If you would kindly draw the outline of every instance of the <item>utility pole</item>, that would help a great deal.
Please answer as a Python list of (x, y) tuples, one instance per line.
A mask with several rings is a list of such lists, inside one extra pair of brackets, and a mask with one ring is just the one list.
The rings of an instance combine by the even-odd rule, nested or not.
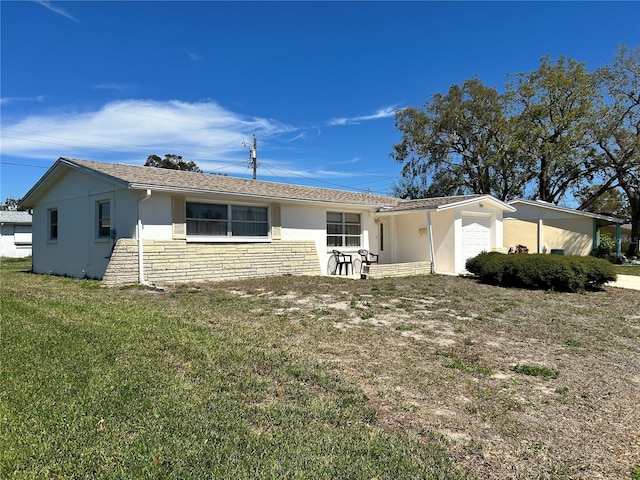
[(253, 169), (253, 179), (256, 180), (257, 174), (257, 139), (254, 133), (253, 138), (253, 147), (250, 148), (250, 163)]

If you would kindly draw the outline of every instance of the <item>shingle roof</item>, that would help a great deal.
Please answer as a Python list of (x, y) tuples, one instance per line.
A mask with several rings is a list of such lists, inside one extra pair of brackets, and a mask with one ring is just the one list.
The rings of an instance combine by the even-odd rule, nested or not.
[(581, 210), (572, 209), (567, 207), (563, 207), (555, 204), (538, 200), (514, 199), (516, 200), (508, 201), (509, 205), (515, 205), (522, 204), (541, 209), (547, 209), (567, 213), (567, 214), (588, 217), (609, 222), (621, 224), (624, 223), (624, 219), (614, 217), (607, 215), (599, 214)]
[(0, 211), (0, 223), (17, 224), (32, 224), (32, 216), (30, 213), (23, 211)]
[(151, 167), (107, 163), (60, 157), (58, 162), (90, 170), (127, 184), (128, 188), (152, 189), (198, 193), (239, 195), (284, 200), (314, 201), (343, 204), (375, 206), (394, 206), (403, 200), (394, 197), (347, 191), (244, 179), (234, 177), (212, 174), (189, 172)]
[(395, 206), (388, 208), (384, 208), (382, 212), (397, 212), (422, 209), (435, 209), (439, 207), (450, 205), (485, 196), (480, 194), (474, 194), (472, 195), (464, 195), (445, 197), (437, 197), (422, 199), (403, 201)]

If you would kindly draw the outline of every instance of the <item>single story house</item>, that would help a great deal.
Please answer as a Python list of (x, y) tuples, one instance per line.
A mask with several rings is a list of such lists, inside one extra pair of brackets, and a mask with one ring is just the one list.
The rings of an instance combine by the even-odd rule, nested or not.
[(466, 259), (484, 250), (503, 249), (503, 213), (515, 211), (513, 207), (488, 195), (475, 195), (407, 201), (394, 197), (237, 178), (219, 175), (64, 158), (59, 158), (23, 198), (20, 207), (33, 210), (33, 272), (101, 279), (106, 286), (136, 283), (161, 285), (169, 283), (283, 275), (327, 275), (335, 273), (335, 249), (356, 259), (361, 248), (379, 255), (377, 264), (371, 265), (369, 275), (375, 277), (435, 272), (454, 274), (463, 273)]
[(509, 205), (515, 207), (515, 211), (508, 213), (504, 218), (504, 244), (510, 247), (520, 244), (525, 246), (533, 253), (556, 253), (568, 255), (588, 255), (599, 245), (601, 228), (605, 226), (614, 226), (617, 249), (617, 258), (621, 256), (621, 226), (625, 221), (618, 218), (562, 207), (551, 203), (540, 201), (518, 199), (507, 202)]
[(32, 214), (22, 211), (0, 211), (0, 256), (16, 258), (26, 257), (32, 255)]

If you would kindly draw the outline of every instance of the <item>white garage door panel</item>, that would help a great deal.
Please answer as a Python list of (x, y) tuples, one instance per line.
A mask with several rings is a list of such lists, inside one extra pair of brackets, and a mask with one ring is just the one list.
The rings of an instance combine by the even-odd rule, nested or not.
[(490, 218), (480, 217), (463, 217), (462, 222), (462, 256), (464, 261), (477, 255), (483, 251), (490, 251)]

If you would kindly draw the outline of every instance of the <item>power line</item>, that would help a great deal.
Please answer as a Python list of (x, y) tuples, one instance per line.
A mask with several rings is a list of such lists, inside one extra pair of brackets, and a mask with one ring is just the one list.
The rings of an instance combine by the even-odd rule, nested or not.
[(30, 167), (37, 168), (46, 169), (50, 168), (47, 166), (36, 165), (24, 164), (20, 163), (8, 162), (0, 160), (0, 165), (6, 165)]
[[(325, 181), (315, 178), (307, 176), (271, 165), (272, 168), (279, 170), (288, 174), (291, 176), (299, 177), (314, 181), (315, 182), (324, 184), (343, 189), (354, 190), (352, 186), (347, 186), (330, 182)], [(262, 165), (266, 167), (268, 164), (262, 161)], [(364, 192), (368, 189), (355, 189)], [(284, 182), (290, 184), (292, 182)], [(381, 191), (377, 193), (383, 194)]]

